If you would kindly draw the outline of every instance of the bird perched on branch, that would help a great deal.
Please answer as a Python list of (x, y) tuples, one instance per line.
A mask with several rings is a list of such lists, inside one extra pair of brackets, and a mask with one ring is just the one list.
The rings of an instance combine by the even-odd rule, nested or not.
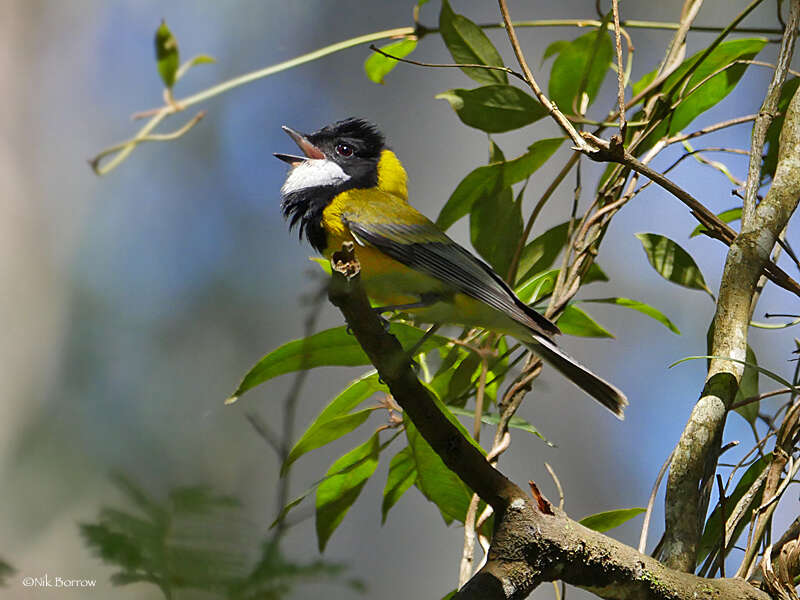
[(492, 268), (451, 239), (431, 221), (407, 202), (407, 174), (396, 155), (386, 147), (384, 137), (372, 123), (351, 117), (307, 135), (282, 127), (303, 152), (303, 156), (275, 153), (276, 157), (290, 164), (291, 169), (281, 190), (283, 215), (314, 248), (328, 258), (347, 241), (354, 242), (361, 269), (361, 280), (367, 294), (385, 310), (404, 310), (422, 322), (480, 327), (515, 337), (622, 420), (627, 400), (622, 392), (584, 367), (557, 346), (553, 337), (560, 332), (557, 326), (521, 301)]

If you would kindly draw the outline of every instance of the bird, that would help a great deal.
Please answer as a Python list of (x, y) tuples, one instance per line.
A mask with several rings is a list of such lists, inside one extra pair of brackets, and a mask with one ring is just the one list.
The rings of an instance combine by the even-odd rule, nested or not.
[(553, 338), (561, 332), (556, 325), (518, 298), (510, 287), (490, 266), (453, 240), (436, 225), (408, 202), (407, 174), (396, 154), (388, 147), (384, 136), (372, 122), (361, 118), (351, 117), (326, 126), (313, 133), (305, 134), (285, 126), (281, 127), (302, 151), (303, 155), (277, 153), (273, 155), (291, 166), (281, 190), (281, 210), (291, 229), (297, 227), (300, 239), (305, 238), (315, 250), (328, 258), (346, 242), (352, 242), (361, 268), (361, 282), (367, 294), (384, 312), (394, 309), (409, 313), (422, 323), (480, 327), (516, 338), (572, 382), (622, 420), (627, 398), (618, 388), (596, 375), (562, 350)]

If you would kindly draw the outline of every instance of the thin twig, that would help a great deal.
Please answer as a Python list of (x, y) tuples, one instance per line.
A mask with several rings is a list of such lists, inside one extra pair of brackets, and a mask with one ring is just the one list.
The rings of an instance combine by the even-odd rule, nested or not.
[(760, 182), (761, 167), (763, 160), (762, 154), (767, 132), (777, 110), (781, 92), (792, 57), (797, 35), (797, 29), (800, 24), (800, 0), (791, 0), (788, 24), (784, 31), (776, 67), (752, 131), (750, 159), (747, 180), (745, 185), (742, 218), (743, 227), (751, 222), (755, 215), (756, 198)]
[(507, 34), (515, 55), (524, 75), (526, 83), (530, 86), (539, 101), (553, 118), (569, 136), (578, 149), (590, 155), (596, 152), (580, 135), (573, 125), (549, 99), (543, 92), (533, 76), (532, 72), (528, 65), (521, 47), (513, 24), (510, 17), (506, 0), (498, 0), (501, 13), (504, 21)]
[(625, 89), (624, 74), (622, 62), (622, 52), (618, 0), (612, 0), (612, 7), (614, 23), (616, 52), (618, 67), (618, 94), (619, 116), (620, 125), (619, 126), (619, 133), (621, 142), (624, 142), (626, 129), (625, 110)]
[(644, 553), (645, 551), (650, 521), (654, 505), (658, 490), (672, 458), (674, 450), (669, 455), (661, 467), (658, 473), (650, 493), (642, 527), (638, 549), (639, 553)]
[(492, 65), (463, 63), (433, 63), (417, 61), (399, 57), (388, 53), (371, 43), (369, 49), (388, 58), (392, 59), (396, 61), (422, 67), (435, 68), (471, 68), (500, 71), (511, 75), (527, 83), (524, 76), (520, 73), (508, 67)]
[(559, 509), (562, 510), (564, 509), (565, 497), (563, 489), (560, 481), (553, 468), (546, 461), (544, 464), (547, 470), (554, 482), (556, 486), (559, 496)]

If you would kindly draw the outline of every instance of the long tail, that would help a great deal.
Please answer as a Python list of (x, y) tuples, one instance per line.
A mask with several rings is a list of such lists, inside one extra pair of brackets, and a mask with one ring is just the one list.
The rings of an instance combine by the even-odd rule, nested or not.
[(620, 420), (624, 419), (623, 409), (629, 404), (625, 395), (616, 387), (597, 376), (560, 349), (554, 342), (543, 336), (533, 334), (534, 340), (525, 342), (527, 346), (572, 382), (608, 409)]

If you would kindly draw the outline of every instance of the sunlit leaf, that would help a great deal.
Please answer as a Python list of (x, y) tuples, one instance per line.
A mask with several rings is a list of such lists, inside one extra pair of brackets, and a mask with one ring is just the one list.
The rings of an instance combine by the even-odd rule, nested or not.
[[(372, 52), (369, 57), (365, 60), (364, 67), (367, 77), (372, 81), (383, 85), (385, 76), (394, 69), (399, 62), (393, 59), (376, 52)], [(384, 46), (380, 49), (390, 55), (403, 58), (410, 54), (417, 47), (417, 40), (412, 38), (406, 38), (404, 39)]]
[[(503, 66), (502, 58), (492, 43), (480, 28), (465, 16), (454, 13), (447, 0), (443, 0), (440, 14), (439, 29), (443, 39), (455, 62), (461, 64), (475, 64), (499, 66)], [(507, 83), (507, 75), (504, 71), (475, 68), (463, 68), (464, 73), (474, 80), (484, 84)]]
[(566, 243), (569, 223), (562, 223), (547, 230), (526, 245), (521, 254), (517, 271), (519, 275), (516, 280), (520, 281), (526, 279), (551, 267)]
[(155, 47), (158, 71), (166, 88), (172, 88), (175, 82), (177, 73), (179, 66), (179, 53), (177, 41), (163, 19), (155, 34)]
[[(559, 269), (550, 269), (552, 270), (543, 271), (534, 275), (516, 286), (515, 291), (519, 298), (527, 304), (531, 304), (552, 293), (559, 273)], [(608, 281), (608, 277), (603, 271), (597, 263), (592, 263), (582, 279), (582, 284), (586, 284), (598, 281)]]
[(582, 302), (593, 303), (603, 303), (626, 307), (640, 312), (656, 320), (661, 323), (671, 331), (676, 334), (680, 335), (680, 331), (662, 312), (655, 308), (642, 302), (626, 298), (618, 297), (607, 298), (582, 300)]
[(495, 84), (469, 90), (465, 89), (455, 89), (435, 95), (437, 99), (447, 100), (463, 123), (489, 133), (500, 133), (524, 127), (544, 117), (547, 113), (543, 106), (534, 98), (520, 89), (511, 85)]
[[(555, 445), (543, 436), (537, 428), (521, 417), (515, 416), (510, 419), (508, 426), (511, 428), (518, 429), (533, 434), (550, 447), (555, 447)], [(490, 425), (497, 425), (500, 420), (500, 415), (496, 413), (484, 413), (481, 417), (481, 422)], [(455, 414), (469, 417), (474, 420), (474, 411), (472, 411), (460, 408), (450, 407), (451, 412)]]
[(664, 278), (669, 281), (688, 288), (701, 290), (706, 292), (713, 298), (713, 294), (706, 284), (701, 272), (694, 260), (688, 253), (675, 242), (664, 236), (652, 233), (640, 233), (635, 235), (641, 242), (649, 260), (654, 269)]
[(613, 45), (607, 30), (597, 29), (581, 36), (568, 44), (559, 46), (557, 50), (558, 55), (553, 64), (549, 84), (549, 96), (563, 112), (573, 114), (576, 107), (581, 107), (581, 98), (576, 98), (585, 80), (585, 86), (581, 89), (588, 97), (587, 107), (594, 100), (607, 73), (611, 64), (613, 53)]
[(347, 414), (362, 402), (377, 392), (388, 392), (388, 388), (384, 384), (380, 383), (378, 375), (374, 371), (354, 381), (332, 400), (308, 428), (291, 450), (282, 467), (281, 474), (284, 476), (289, 466), (304, 454), (331, 442), (351, 432), (363, 423), (370, 415), (373, 409), (367, 409), (351, 414)]
[(502, 275), (507, 273), (524, 228), (521, 209), (523, 191), (514, 199), (511, 188), (506, 188), (498, 194), (482, 196), (474, 202), (470, 215), (470, 230), (471, 242), (476, 251), (492, 266), (494, 270)]
[(499, 193), (504, 189), (531, 176), (558, 148), (563, 142), (565, 138), (553, 138), (540, 140), (531, 145), (526, 153), (512, 160), (483, 166), (474, 170), (461, 181), (443, 208), (437, 220), (437, 225), (443, 229), (447, 229), (461, 218), (469, 214), (475, 201), (480, 197)]
[(580, 524), (590, 529), (600, 532), (604, 532), (619, 526), (638, 515), (645, 512), (645, 508), (637, 507), (636, 508), (620, 509), (602, 512), (584, 518), (579, 521)]
[(374, 472), (378, 463), (380, 447), (377, 431), (369, 440), (337, 459), (329, 469), (328, 474), (336, 473), (354, 464), (358, 465), (344, 473), (332, 475), (318, 486), (316, 497), (316, 528), (319, 551), (323, 552), (330, 537), (341, 522), (349, 509), (355, 501), (369, 478)]
[(391, 460), (386, 484), (384, 490), (381, 511), (383, 524), (385, 522), (389, 511), (406, 491), (413, 485), (417, 477), (416, 466), (410, 446), (406, 446), (394, 456)]
[(662, 88), (668, 93), (673, 92), (673, 98), (679, 97), (683, 98), (678, 106), (669, 117), (669, 134), (676, 133), (688, 125), (699, 115), (718, 103), (731, 92), (743, 75), (748, 66), (746, 63), (736, 64), (715, 75), (714, 73), (738, 60), (749, 60), (761, 51), (767, 40), (763, 38), (745, 38), (724, 42), (716, 47), (694, 72), (682, 90), (677, 89), (676, 85), (687, 71), (700, 58), (702, 51), (685, 60), (675, 72), (666, 79)]
[(600, 325), (590, 316), (586, 312), (574, 305), (568, 305), (556, 323), (564, 334), (585, 337), (614, 338), (612, 334)]
[(472, 493), (459, 477), (448, 468), (421, 435), (416, 428), (411, 420), (404, 416), (404, 420), (407, 437), (418, 475), (416, 482), (417, 486), (426, 498), (437, 506), (447, 524), (456, 521), (463, 522), (471, 499)]
[[(320, 332), (306, 338), (289, 342), (263, 357), (245, 376), (234, 393), (225, 403), (233, 403), (247, 391), (277, 376), (300, 370), (323, 366), (356, 366), (370, 364), (368, 358), (354, 336), (348, 333), (346, 327), (337, 327)], [(412, 348), (426, 332), (422, 330), (402, 323), (392, 323), (390, 330), (405, 348)], [(448, 343), (448, 339), (441, 336), (431, 335), (416, 352), (419, 354)]]
[[(742, 207), (736, 207), (722, 212), (717, 215), (720, 220), (726, 223), (729, 223), (741, 219)], [(694, 237), (708, 230), (704, 225), (700, 224), (692, 231), (689, 237)]]

